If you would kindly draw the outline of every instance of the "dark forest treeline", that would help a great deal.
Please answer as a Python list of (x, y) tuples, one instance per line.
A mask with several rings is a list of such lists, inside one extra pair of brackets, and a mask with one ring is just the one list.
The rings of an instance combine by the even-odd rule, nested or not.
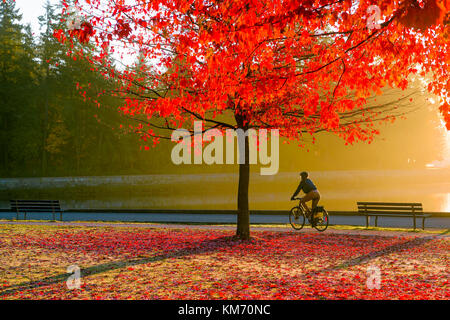
[(30, 27), (22, 24), (21, 17), (13, 1), (1, 2), (0, 3), (0, 177), (122, 174), (151, 172), (152, 164), (151, 152), (140, 151), (138, 136), (116, 129), (121, 123), (116, 109), (120, 102), (117, 98), (106, 95), (99, 97), (101, 109), (91, 100), (80, 95), (77, 84), (91, 91), (86, 95), (91, 97), (104, 90), (111, 91), (113, 87), (101, 75), (90, 70), (89, 64), (85, 61), (68, 57), (66, 53), (68, 48), (58, 42), (53, 36), (54, 30), (61, 28), (60, 16), (61, 8), (47, 3), (45, 7), (45, 14), (39, 18), (41, 28), (39, 35), (32, 35)]

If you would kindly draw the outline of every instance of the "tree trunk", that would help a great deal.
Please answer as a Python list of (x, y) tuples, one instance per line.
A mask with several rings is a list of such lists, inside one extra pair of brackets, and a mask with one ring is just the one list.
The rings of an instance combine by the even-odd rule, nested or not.
[(46, 151), (48, 132), (48, 122), (49, 112), (48, 97), (48, 93), (46, 93), (46, 96), (44, 104), (44, 116), (42, 128), (43, 130), (42, 135), (41, 166), (41, 176), (44, 177), (47, 175), (47, 149)]
[(46, 77), (44, 81), (45, 89), (44, 114), (44, 118), (42, 128), (43, 128), (42, 139), (42, 147), (41, 172), (41, 176), (43, 177), (47, 176), (47, 172), (48, 162), (46, 146), (47, 146), (48, 131), (49, 113), (49, 66), (47, 63), (46, 72)]
[(238, 195), (238, 199), (237, 232), (236, 234), (239, 239), (246, 240), (250, 239), (250, 235), (249, 202), (248, 198), (249, 182), (250, 175), (249, 152), (249, 141), (248, 136), (245, 136), (244, 142), (245, 146), (245, 164), (239, 164), (239, 178)]
[[(9, 145), (9, 139), (4, 139), (4, 141), (2, 141), (3, 147), (3, 159), (4, 165), (3, 167), (5, 171), (5, 176), (8, 174), (10, 174), (9, 169), (9, 151), (10, 153)], [(4, 126), (5, 137), (7, 137), (9, 133), (8, 120), (7, 116), (9, 115), (6, 112), (4, 115)]]

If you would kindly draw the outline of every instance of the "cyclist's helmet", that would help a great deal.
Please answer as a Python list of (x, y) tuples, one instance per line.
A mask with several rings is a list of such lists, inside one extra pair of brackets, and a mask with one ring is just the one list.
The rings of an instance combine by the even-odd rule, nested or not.
[(304, 171), (300, 173), (300, 176), (308, 178), (306, 177), (308, 177), (308, 173)]

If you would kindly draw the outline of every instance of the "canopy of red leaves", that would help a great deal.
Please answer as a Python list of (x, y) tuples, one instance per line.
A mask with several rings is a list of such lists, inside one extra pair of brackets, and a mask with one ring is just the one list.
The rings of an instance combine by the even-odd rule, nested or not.
[[(172, 130), (194, 120), (203, 120), (212, 127), (278, 128), (283, 137), (298, 138), (303, 132), (331, 131), (352, 142), (358, 140), (370, 140), (376, 132), (372, 121), (390, 117), (375, 108), (367, 108), (367, 98), (387, 86), (403, 89), (408, 89), (410, 76), (432, 77), (426, 89), (441, 98), (441, 113), (450, 128), (449, 59), (448, 26), (444, 22), (449, 6), (449, 0), (426, 0), (380, 1), (280, 0), (268, 1), (246, 0), (201, 1), (185, 0), (136, 0), (132, 6), (124, 1), (90, 0), (80, 4), (94, 30), (81, 31), (83, 41), (90, 37), (102, 51), (93, 59), (93, 63), (111, 67), (108, 54), (122, 47), (137, 51), (149, 65), (125, 71), (111, 70), (104, 74), (121, 82), (120, 94), (127, 96), (122, 111), (129, 117), (143, 117), (138, 130), (145, 137), (157, 136), (149, 122), (155, 117), (164, 117), (167, 123), (158, 129)], [(379, 6), (381, 14), (378, 28), (371, 30), (367, 27), (369, 16), (368, 7), (375, 4)], [(231, 114), (238, 124), (225, 121), (220, 116)]]

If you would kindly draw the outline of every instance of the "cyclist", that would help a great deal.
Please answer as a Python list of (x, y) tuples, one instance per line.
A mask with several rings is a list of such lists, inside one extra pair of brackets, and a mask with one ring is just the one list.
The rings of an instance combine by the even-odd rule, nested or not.
[(306, 210), (307, 214), (310, 215), (311, 211), (305, 203), (312, 200), (312, 211), (314, 211), (320, 199), (320, 194), (317, 189), (313, 182), (308, 178), (308, 172), (300, 172), (301, 180), (299, 185), (290, 200), (295, 200), (295, 198), (301, 189), (304, 192), (305, 196), (300, 199), (300, 203), (302, 207)]

